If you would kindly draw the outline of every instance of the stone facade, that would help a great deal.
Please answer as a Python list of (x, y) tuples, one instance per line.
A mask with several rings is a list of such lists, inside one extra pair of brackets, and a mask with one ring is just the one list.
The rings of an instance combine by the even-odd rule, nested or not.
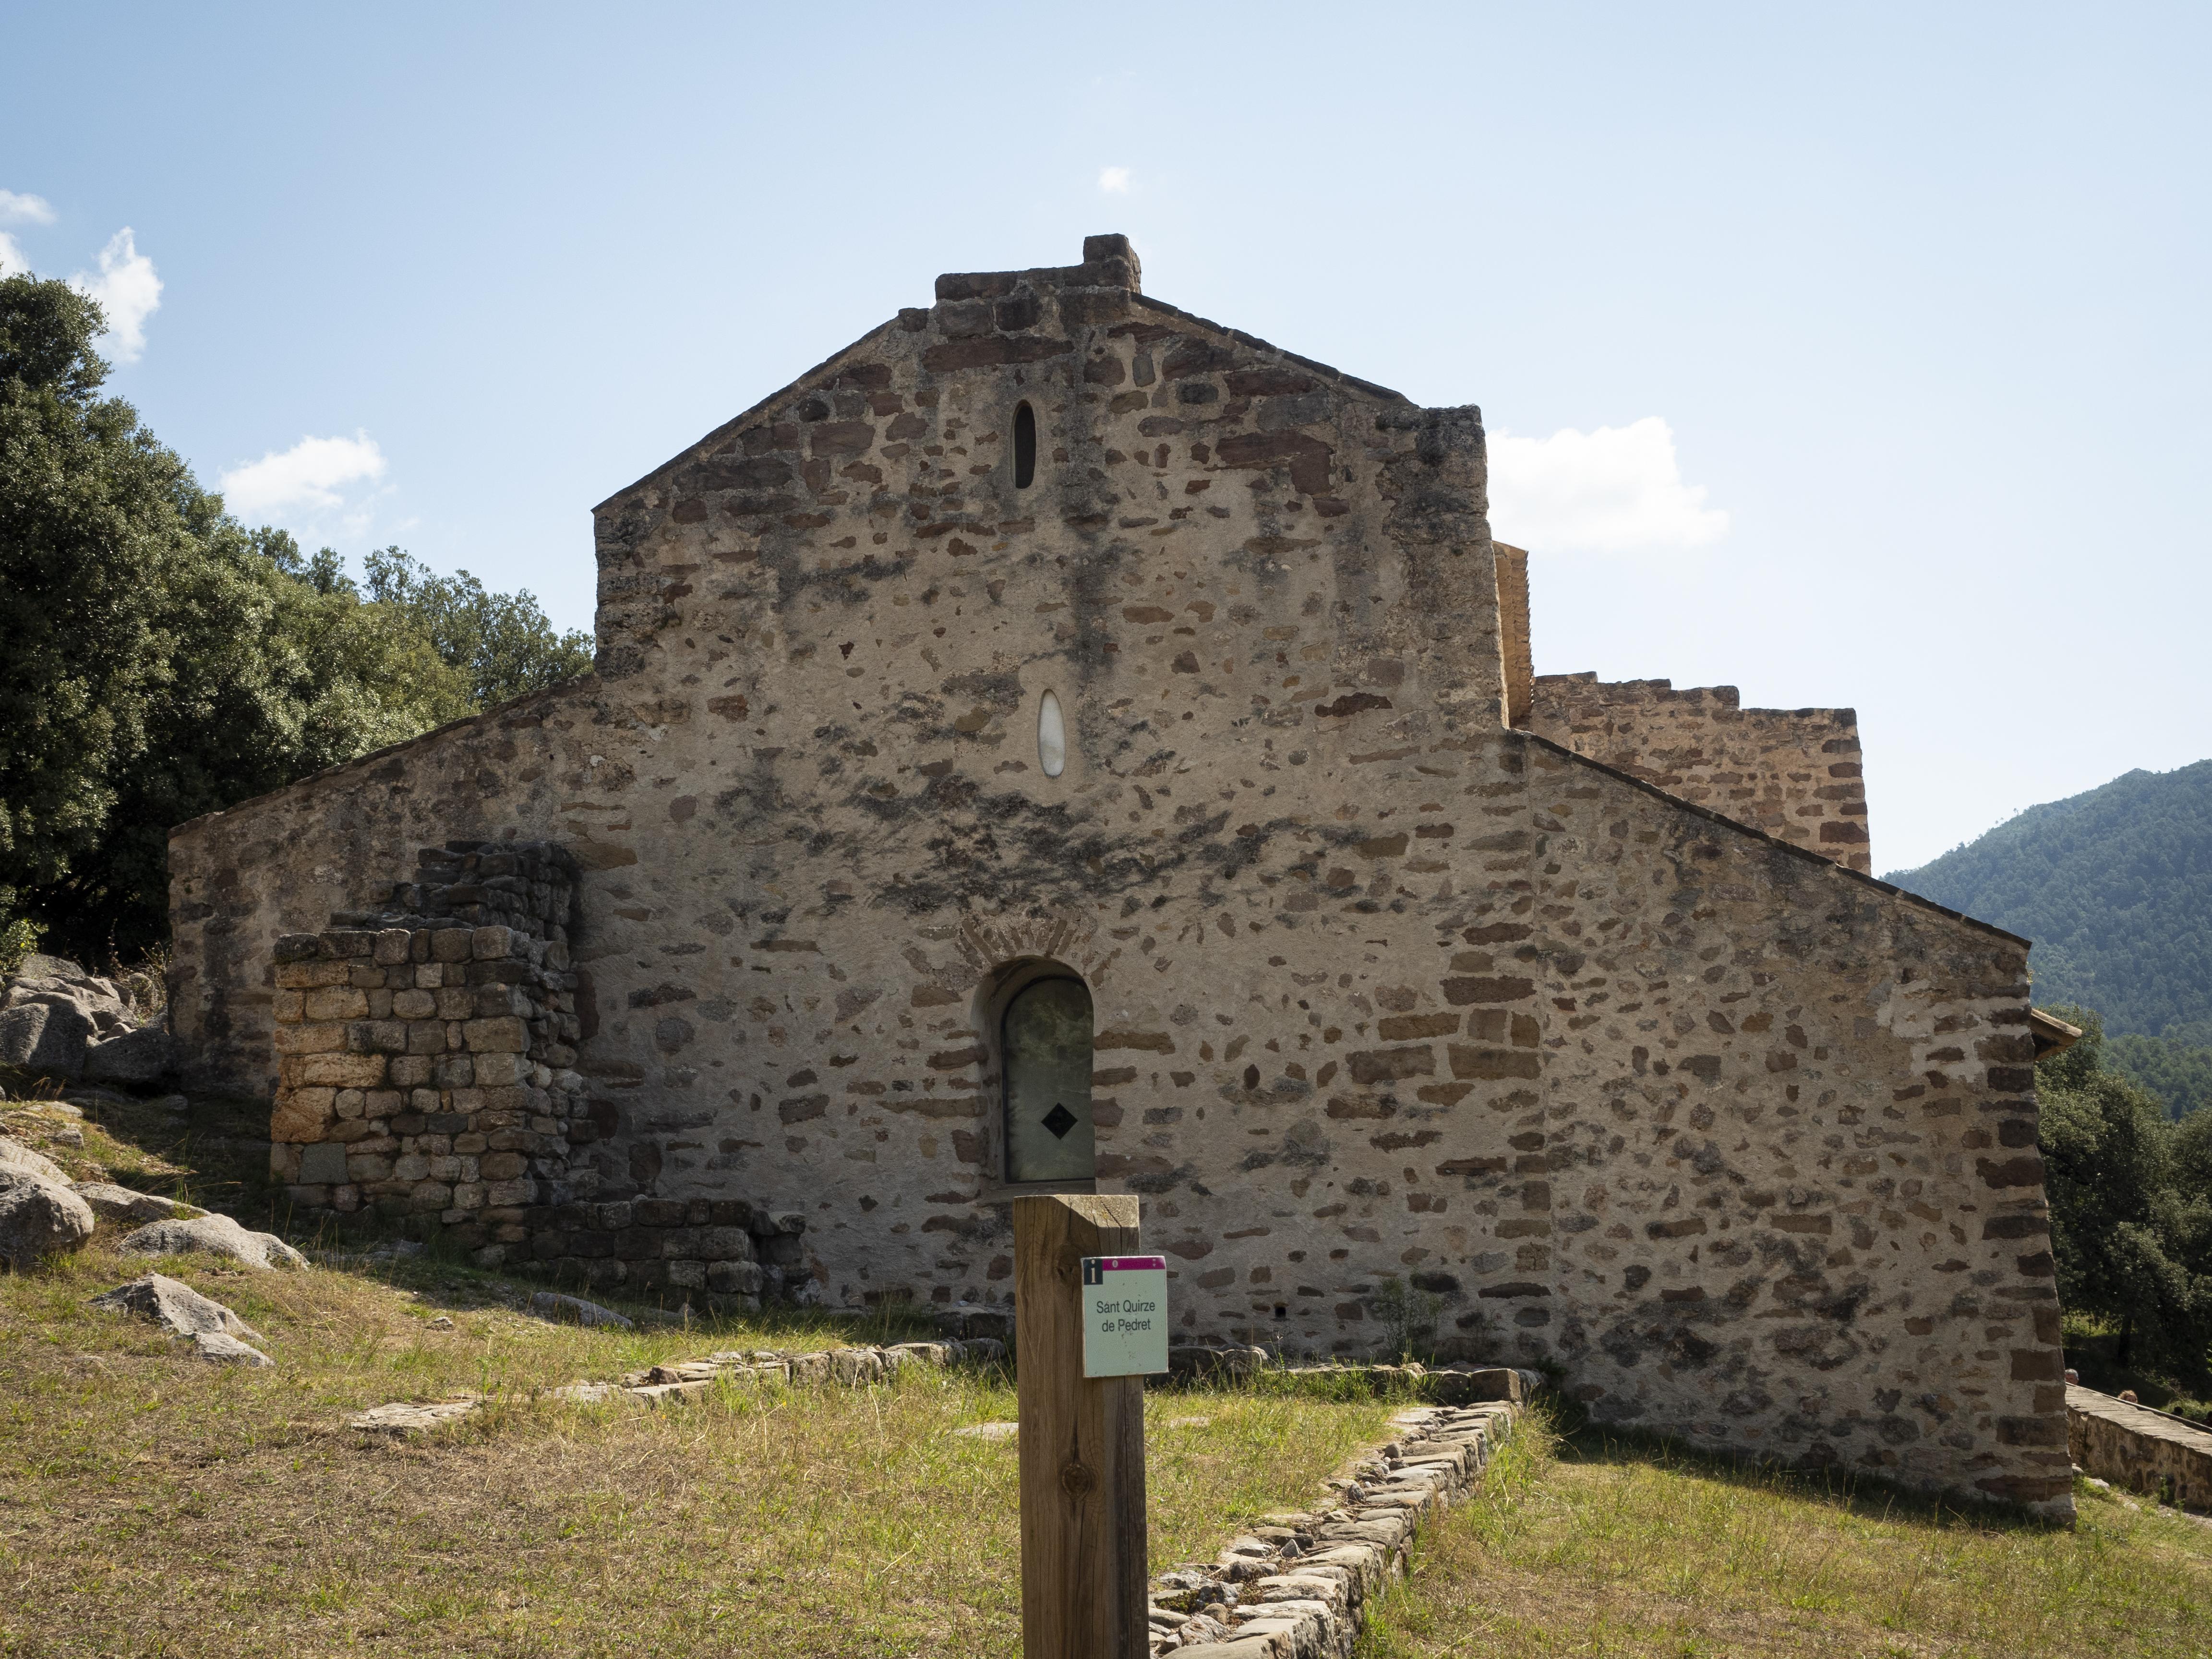
[[(1850, 717), (1738, 711), (1733, 700), (1531, 675), (1525, 563), (1489, 540), (1478, 411), (1431, 409), (1142, 295), (1126, 242), (1093, 238), (1078, 267), (940, 277), (935, 306), (907, 311), (599, 508), (599, 672), (175, 832), (176, 1027), (206, 1081), (270, 1086), (276, 938), (315, 928), (447, 837), (556, 842), (575, 859), (574, 1109), (565, 1181), (574, 1206), (752, 1200), (808, 1218), (793, 1275), (830, 1302), (1002, 1303), (1012, 1289), (999, 1013), (1037, 972), (1080, 976), (1094, 1000), (1097, 1186), (1145, 1194), (1147, 1239), (1171, 1255), (1181, 1331), (1318, 1354), (1373, 1352), (1407, 1293), (1439, 1299), (1447, 1350), (1557, 1364), (1595, 1413), (1735, 1449), (2063, 1509), (2069, 1504), (2055, 1300), (2035, 1137), (2025, 942), (1869, 879)], [(1038, 738), (1045, 693), (1066, 713), (1064, 769)], [(565, 1224), (550, 1212), (517, 1220), (535, 1254)]]

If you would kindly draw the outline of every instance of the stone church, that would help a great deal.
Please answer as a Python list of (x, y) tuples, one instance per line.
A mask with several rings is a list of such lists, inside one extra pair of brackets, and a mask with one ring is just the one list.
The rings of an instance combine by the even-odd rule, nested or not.
[(1874, 880), (1854, 714), (1740, 708), (1733, 691), (1532, 674), (1526, 557), (1489, 537), (1479, 410), (1433, 408), (1146, 296), (1126, 239), (1097, 236), (1074, 266), (960, 275), (598, 507), (598, 672), (173, 832), (174, 1023), (200, 1082), (271, 1097), (276, 1170), (302, 1207), (407, 1212), (484, 1254), (645, 1294), (994, 1305), (1011, 1297), (1009, 1199), (1054, 1188), (1142, 1194), (1146, 1240), (1170, 1255), (1176, 1328), (1307, 1354), (1365, 1354), (1403, 1336), (1389, 1310), (1430, 1298), (1444, 1352), (1553, 1365), (1600, 1420), (1671, 1430), (1695, 1443), (2070, 1510), (2057, 1303), (2037, 1138), (2027, 942)]

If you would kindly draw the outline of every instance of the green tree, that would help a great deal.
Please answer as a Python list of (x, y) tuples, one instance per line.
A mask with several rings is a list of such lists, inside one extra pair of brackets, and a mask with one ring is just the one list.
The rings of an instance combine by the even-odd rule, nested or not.
[(2123, 1366), (2141, 1359), (2194, 1381), (2204, 1373), (2212, 1324), (2212, 1209), (2183, 1184), (2192, 1170), (2212, 1158), (2212, 1143), (2201, 1130), (2182, 1138), (2157, 1098), (2133, 1081), (2105, 1068), (2103, 1024), (2093, 1011), (2063, 1006), (2053, 1012), (2084, 1030), (2080, 1042), (2038, 1064), (2041, 1152), (2045, 1160), (2060, 1295), (2066, 1305), (2109, 1319), (2120, 1328), (2115, 1358)]
[(593, 641), (584, 631), (555, 632), (528, 589), (509, 595), (490, 592), (465, 569), (450, 577), (436, 575), (394, 546), (370, 553), (365, 560), (366, 584), (371, 600), (406, 616), (429, 639), (441, 659), (466, 678), (474, 707), (489, 708), (590, 671)]
[(193, 491), (182, 463), (151, 439), (125, 402), (96, 397), (107, 369), (90, 345), (105, 322), (98, 306), (61, 283), (17, 276), (0, 280), (0, 904), (12, 908), (18, 891), (55, 881), (97, 842), (116, 804), (115, 776), (144, 750), (148, 714), (167, 675), (167, 657), (157, 632), (162, 596), (184, 536), (184, 510)]
[(371, 556), (366, 595), (328, 548), (308, 558), (283, 532), (246, 529), (143, 427), (127, 403), (96, 397), (107, 369), (91, 348), (102, 320), (98, 307), (62, 283), (21, 276), (0, 282), (0, 925), (19, 910), (48, 928), (52, 947), (84, 952), (143, 948), (166, 934), (168, 828), (589, 669), (586, 636), (555, 634), (530, 594), (492, 594), (471, 576), (436, 576), (394, 547)]

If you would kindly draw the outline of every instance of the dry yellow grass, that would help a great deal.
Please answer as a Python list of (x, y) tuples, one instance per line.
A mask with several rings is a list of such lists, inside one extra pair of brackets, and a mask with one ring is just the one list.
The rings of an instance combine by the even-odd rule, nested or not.
[(2038, 1656), (2038, 1659), (2106, 1659), (2212, 1654), (2212, 1525), (2081, 1488), (2081, 1522), (2073, 1531), (1977, 1514), (1820, 1479), (1736, 1468), (1584, 1433), (1562, 1440), (1534, 1417), (1494, 1462), (1480, 1497), (1425, 1536), (1413, 1577), (1363, 1636), (1362, 1659), (1445, 1659), (1445, 1656)]
[[(532, 1390), (728, 1346), (830, 1346), (853, 1335), (824, 1322), (625, 1335), (550, 1326), (478, 1303), (486, 1282), (429, 1261), (391, 1268), (428, 1295), (349, 1272), (263, 1274), (173, 1258), (162, 1269), (228, 1304), (266, 1336), (276, 1371), (233, 1370), (179, 1354), (149, 1326), (91, 1311), (85, 1299), (146, 1267), (96, 1249), (42, 1275), (0, 1279), (0, 1653), (27, 1656), (216, 1655), (1012, 1655), (1018, 1651), (1015, 1455), (1012, 1443), (955, 1436), (956, 1426), (1013, 1416), (1012, 1388), (1001, 1376), (928, 1372), (872, 1389), (726, 1387), (700, 1404), (659, 1413), (533, 1401)], [(1229, 1390), (1153, 1396), (1150, 1475), (1155, 1562), (1211, 1553), (1243, 1516), (1311, 1498), (1314, 1483), (1354, 1449), (1383, 1437), (1390, 1407)], [(344, 1413), (392, 1399), (434, 1399), (460, 1389), (494, 1395), (497, 1407), (422, 1443), (375, 1447), (338, 1425)]]

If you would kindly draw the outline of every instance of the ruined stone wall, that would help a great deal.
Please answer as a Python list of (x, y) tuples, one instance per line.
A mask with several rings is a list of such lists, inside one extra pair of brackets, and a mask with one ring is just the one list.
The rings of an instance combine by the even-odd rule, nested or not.
[(1872, 871), (1861, 750), (1854, 711), (1850, 709), (1743, 709), (1735, 687), (1674, 689), (1664, 679), (1604, 684), (1590, 673), (1535, 676), (1528, 729), (1687, 800), (1818, 853), (1864, 874)]
[(276, 939), (325, 928), (336, 913), (384, 902), (392, 880), (416, 866), (418, 848), (452, 839), (557, 839), (588, 866), (603, 858), (619, 863), (629, 855), (598, 832), (622, 817), (591, 762), (593, 732), (628, 717), (605, 706), (593, 678), (537, 694), (258, 799), (179, 825), (170, 836), (172, 958), (169, 1008), (184, 1076), (193, 1087), (267, 1097), (277, 1086), (273, 1013)]
[(804, 1215), (771, 1212), (738, 1198), (577, 1202), (570, 1157), (614, 1127), (590, 1108), (574, 1063), (580, 1035), (567, 941), (574, 860), (558, 846), (457, 843), (422, 851), (416, 878), (392, 887), (390, 909), (340, 912), (325, 932), (281, 937), (274, 946), (272, 1014), (278, 1076), (271, 1120), (271, 1173), (301, 1209), (433, 1219), (483, 1266), (532, 1261), (575, 1283), (646, 1295), (669, 1291), (705, 1308), (758, 1310), (762, 1297), (787, 1297), (785, 1267), (799, 1262)]
[[(259, 973), (240, 953), (278, 915), (378, 902), (360, 884), (452, 836), (557, 839), (576, 853), (575, 1065), (592, 1137), (569, 1140), (569, 1201), (516, 1221), (541, 1260), (643, 1262), (596, 1245), (617, 1206), (748, 1203), (807, 1218), (786, 1272), (830, 1302), (1004, 1303), (1012, 1285), (997, 1055), (1000, 997), (1025, 963), (1063, 963), (1092, 991), (1099, 1186), (1145, 1194), (1146, 1237), (1171, 1257), (1178, 1331), (1316, 1353), (1373, 1352), (1394, 1280), (1443, 1300), (1445, 1342), (1472, 1358), (1562, 1359), (1604, 1413), (1714, 1427), (1705, 1442), (1807, 1458), (1896, 1451), (1900, 1477), (1943, 1485), (2041, 1478), (2031, 1370), (2058, 1351), (1997, 1281), (1966, 1287), (1885, 1218), (1934, 1210), (1972, 1280), (2043, 1248), (1976, 1190), (1981, 1160), (2039, 1202), (1993, 1043), (2027, 1016), (2023, 976), (1972, 963), (2019, 945), (1505, 728), (1509, 645), (1474, 410), (1431, 410), (1139, 295), (1133, 261), (1109, 240), (1068, 270), (964, 276), (600, 508), (600, 677), (180, 831), (179, 956), (209, 1053), (250, 1066)], [(1749, 1266), (1649, 1229), (1666, 1200), (1648, 1188), (1676, 1144), (1585, 1130), (1632, 1109), (1649, 1137), (1705, 1108), (1762, 1110), (1778, 1134), (1717, 1141), (1725, 1167), (1667, 1180), (1725, 1204)], [(1875, 1093), (1943, 1088), (1962, 1116), (1912, 1128), (1930, 1171), (1825, 1168), (1829, 1140), (1871, 1134), (1803, 1089), (1831, 1064)], [(1043, 772), (1036, 711), (1051, 690), (1068, 718), (1066, 771)], [(1857, 1204), (1895, 1266), (1851, 1293)], [(1036, 479), (1016, 483), (1006, 439), (1024, 401), (1039, 422)], [(1853, 1265), (1821, 1253), (1780, 1220), (1820, 1215), (1852, 1240)], [(1902, 1436), (1912, 1373), (1943, 1405), (1909, 1449)], [(1958, 1355), (2004, 1374), (1969, 1397), (1936, 1372)], [(1712, 1016), (1738, 1022), (1729, 1047), (1668, 1051), (1681, 1018), (1721, 1043)], [(1661, 1321), (1693, 1287), (1741, 1322)], [(1630, 1098), (1660, 1064), (1707, 1098)], [(1756, 1403), (1716, 1415), (1720, 1380)]]

